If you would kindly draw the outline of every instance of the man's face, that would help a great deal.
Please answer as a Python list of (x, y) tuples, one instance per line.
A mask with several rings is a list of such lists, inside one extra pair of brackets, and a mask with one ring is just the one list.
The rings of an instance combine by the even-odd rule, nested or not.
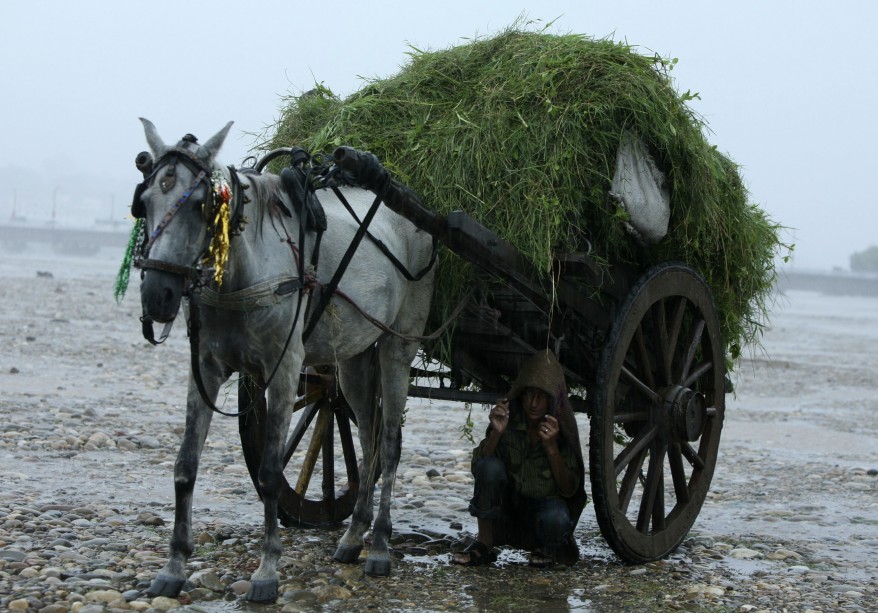
[(524, 390), (522, 397), (522, 406), (529, 421), (539, 421), (545, 416), (548, 410), (550, 400), (547, 393), (537, 388), (529, 387)]

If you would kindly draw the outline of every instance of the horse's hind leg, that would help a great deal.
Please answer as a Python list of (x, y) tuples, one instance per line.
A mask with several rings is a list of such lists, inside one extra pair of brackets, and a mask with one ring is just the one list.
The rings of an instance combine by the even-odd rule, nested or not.
[[(284, 464), (284, 451), (295, 394), (294, 383), (291, 377), (277, 376), (272, 383), (268, 391), (267, 419), (265, 426), (265, 444), (258, 475), (258, 489), (264, 505), (264, 531), (263, 550), (260, 565), (251, 578), (251, 586), (246, 599), (255, 602), (274, 602), (278, 594), (279, 578), (277, 566), (282, 550), (278, 525), (278, 501)], [(298, 368), (292, 370), (289, 366), (293, 361), (289, 360), (279, 368), (279, 372), (298, 372)]]
[(379, 446), (382, 480), (381, 495), (378, 513), (373, 525), (372, 534), (372, 542), (365, 568), (365, 574), (372, 576), (385, 576), (390, 573), (391, 561), (388, 546), (392, 531), (391, 508), (395, 478), (401, 451), (401, 422), (407, 399), (410, 367), (418, 346), (395, 337), (384, 337), (379, 342), (381, 376), (383, 421)]
[[(212, 413), (204, 404), (194, 382), (190, 379), (187, 400), (187, 412), (185, 429), (175, 465), (174, 475), (175, 481), (175, 521), (170, 546), (169, 560), (153, 581), (147, 591), (148, 595), (159, 596), (176, 597), (182, 589), (187, 578), (184, 565), (194, 549), (191, 521), (192, 499), (200, 457), (212, 418)], [(204, 380), (212, 399), (216, 396), (218, 382)]]
[(358, 434), (361, 444), (362, 460), (359, 491), (349, 527), (340, 540), (333, 557), (337, 561), (345, 563), (354, 563), (358, 561), (359, 555), (363, 548), (363, 536), (370, 527), (373, 515), (373, 490), (378, 471), (378, 458), (373, 454), (374, 444), (373, 429), (377, 424), (372, 413), (375, 394), (375, 378), (377, 354), (372, 348), (342, 363), (339, 369), (339, 380), (346, 399), (355, 413), (357, 420)]

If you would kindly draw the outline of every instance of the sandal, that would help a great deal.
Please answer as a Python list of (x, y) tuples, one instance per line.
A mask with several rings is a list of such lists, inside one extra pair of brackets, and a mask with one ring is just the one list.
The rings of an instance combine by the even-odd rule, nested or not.
[[(453, 554), (452, 561), (455, 564), (465, 566), (474, 566), (489, 565), (497, 560), (497, 554), (495, 550), (488, 548), (485, 544), (478, 541), (474, 541), (462, 551)], [(468, 555), (467, 561), (461, 561), (456, 557), (460, 555)]]
[(554, 565), (555, 561), (553, 557), (540, 550), (535, 550), (530, 555), (529, 562), (529, 566), (537, 568), (546, 568)]

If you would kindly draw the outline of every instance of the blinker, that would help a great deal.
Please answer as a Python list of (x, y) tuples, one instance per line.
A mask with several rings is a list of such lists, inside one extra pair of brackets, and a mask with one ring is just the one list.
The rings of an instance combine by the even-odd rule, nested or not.
[(135, 161), (136, 168), (140, 171), (145, 179), (153, 172), (153, 167), (154, 161), (151, 154), (145, 151), (142, 151), (136, 156)]
[(176, 182), (176, 173), (174, 164), (170, 164), (167, 168), (162, 178), (160, 179), (159, 184), (162, 193), (166, 193), (172, 189)]
[(141, 197), (147, 186), (147, 181), (145, 180), (136, 186), (131, 206), (131, 213), (134, 218), (139, 219), (145, 219), (146, 215), (145, 206), (141, 199)]
[(134, 218), (143, 220), (146, 216), (145, 206), (142, 201), (141, 197), (145, 189), (153, 171), (154, 163), (152, 156), (149, 152), (143, 151), (136, 156), (135, 161), (136, 168), (142, 173), (145, 180), (136, 186), (131, 206), (131, 213)]

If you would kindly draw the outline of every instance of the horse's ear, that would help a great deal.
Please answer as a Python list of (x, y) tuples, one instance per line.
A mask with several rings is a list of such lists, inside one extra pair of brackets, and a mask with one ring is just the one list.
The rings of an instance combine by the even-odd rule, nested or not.
[(152, 151), (154, 157), (159, 158), (166, 148), (166, 146), (157, 131), (153, 123), (147, 119), (141, 117), (140, 120), (144, 127), (146, 139), (148, 144)]
[(207, 141), (202, 147), (202, 149), (207, 150), (211, 158), (215, 158), (217, 153), (223, 144), (234, 122), (230, 120), (225, 127)]

